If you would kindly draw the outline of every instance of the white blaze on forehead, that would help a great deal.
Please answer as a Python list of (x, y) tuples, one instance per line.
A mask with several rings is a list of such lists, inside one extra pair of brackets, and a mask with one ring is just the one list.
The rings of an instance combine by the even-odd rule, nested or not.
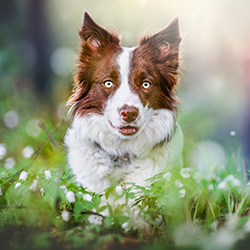
[(129, 73), (130, 71), (130, 66), (132, 54), (135, 48), (131, 48), (123, 47), (121, 52), (118, 57), (117, 60), (119, 66), (120, 76), (121, 84), (126, 83), (128, 84)]
[(129, 84), (129, 77), (131, 65), (131, 60), (133, 52), (135, 49), (135, 47), (131, 48), (123, 47), (122, 50), (117, 59), (118, 67), (119, 65), (120, 82), (120, 86), (115, 95), (118, 96), (114, 99), (119, 98), (121, 105), (127, 104), (128, 105), (135, 106), (139, 106), (135, 104), (138, 102), (138, 96), (131, 92), (131, 90)]

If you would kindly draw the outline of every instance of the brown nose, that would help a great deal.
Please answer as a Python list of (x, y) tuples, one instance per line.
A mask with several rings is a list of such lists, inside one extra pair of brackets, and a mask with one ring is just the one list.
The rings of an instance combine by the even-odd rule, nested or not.
[(120, 116), (121, 116), (123, 120), (129, 123), (134, 121), (138, 116), (139, 112), (137, 108), (133, 106), (124, 105), (119, 111), (120, 112)]

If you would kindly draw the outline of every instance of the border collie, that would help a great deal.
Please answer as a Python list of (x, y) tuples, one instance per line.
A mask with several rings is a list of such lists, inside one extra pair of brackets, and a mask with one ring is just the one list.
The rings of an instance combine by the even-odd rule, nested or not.
[(156, 34), (142, 36), (137, 47), (127, 47), (121, 46), (119, 36), (115, 33), (111, 33), (96, 23), (92, 18), (89, 13), (85, 11), (82, 26), (79, 32), (80, 40), (80, 48), (78, 56), (78, 63), (75, 78), (75, 88), (67, 104), (72, 106), (72, 126), (68, 130), (65, 138), (65, 142), (68, 149), (68, 159), (69, 165), (76, 177), (76, 181), (84, 187), (96, 193), (100, 193), (112, 184), (118, 185), (120, 183), (132, 182), (142, 186), (147, 184), (146, 180), (158, 173), (166, 171), (176, 165), (181, 165), (181, 156), (183, 141), (182, 131), (176, 122), (179, 99), (176, 94), (179, 60), (179, 46), (181, 39), (179, 34), (178, 19), (174, 19), (163, 29)]

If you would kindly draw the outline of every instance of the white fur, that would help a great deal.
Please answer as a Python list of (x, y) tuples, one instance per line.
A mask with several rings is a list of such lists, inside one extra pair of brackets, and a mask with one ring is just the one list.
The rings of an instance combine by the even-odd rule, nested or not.
[[(120, 86), (107, 102), (104, 114), (90, 114), (82, 116), (77, 114), (65, 138), (65, 142), (68, 148), (68, 161), (71, 168), (76, 176), (76, 180), (83, 186), (95, 192), (100, 193), (112, 184), (118, 184), (121, 182), (133, 182), (139, 185), (145, 185), (145, 180), (153, 176), (158, 173), (165, 171), (177, 160), (179, 165), (181, 161), (182, 141), (182, 132), (178, 126), (173, 137), (169, 144), (167, 141), (173, 133), (175, 125), (175, 120), (174, 113), (166, 109), (155, 110), (143, 106), (138, 96), (131, 91), (128, 81), (131, 57), (134, 48), (123, 48), (123, 49), (117, 60), (120, 72)], [(119, 116), (119, 109), (125, 104), (136, 107), (139, 111), (139, 115), (135, 121), (129, 123), (130, 126), (139, 127), (138, 132), (131, 136), (127, 136), (123, 135), (119, 132), (119, 128), (128, 124)], [(127, 161), (121, 160), (125, 157)]]
[[(91, 114), (84, 117), (76, 116), (71, 128), (69, 129), (65, 138), (65, 142), (68, 148), (68, 158), (69, 164), (76, 176), (76, 180), (84, 187), (88, 188), (95, 192), (101, 193), (106, 188), (112, 184), (117, 184), (122, 181), (127, 182), (134, 182), (139, 185), (143, 185), (145, 180), (150, 177), (171, 167), (171, 163), (181, 159), (182, 143), (182, 135), (181, 130), (177, 127), (176, 133), (169, 143), (165, 142), (163, 146), (157, 145), (163, 138), (168, 136), (171, 132), (173, 124), (173, 115), (168, 111), (162, 109), (157, 111), (152, 111), (152, 116), (146, 127), (142, 130), (140, 136), (130, 138), (125, 140), (110, 131), (103, 115), (95, 114)], [(121, 160), (120, 163), (112, 160), (112, 156), (124, 156), (128, 154), (131, 162), (129, 163)], [(92, 142), (96, 142), (102, 147), (100, 148)]]

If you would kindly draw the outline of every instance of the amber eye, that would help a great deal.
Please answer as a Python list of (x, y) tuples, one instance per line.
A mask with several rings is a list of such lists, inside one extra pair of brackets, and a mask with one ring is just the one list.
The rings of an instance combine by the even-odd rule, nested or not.
[(141, 86), (143, 87), (141, 88), (148, 89), (151, 87), (151, 83), (146, 81), (144, 82), (143, 82)]
[(106, 88), (110, 88), (114, 86), (113, 82), (112, 82), (108, 80), (107, 82), (106, 80), (103, 84)]

